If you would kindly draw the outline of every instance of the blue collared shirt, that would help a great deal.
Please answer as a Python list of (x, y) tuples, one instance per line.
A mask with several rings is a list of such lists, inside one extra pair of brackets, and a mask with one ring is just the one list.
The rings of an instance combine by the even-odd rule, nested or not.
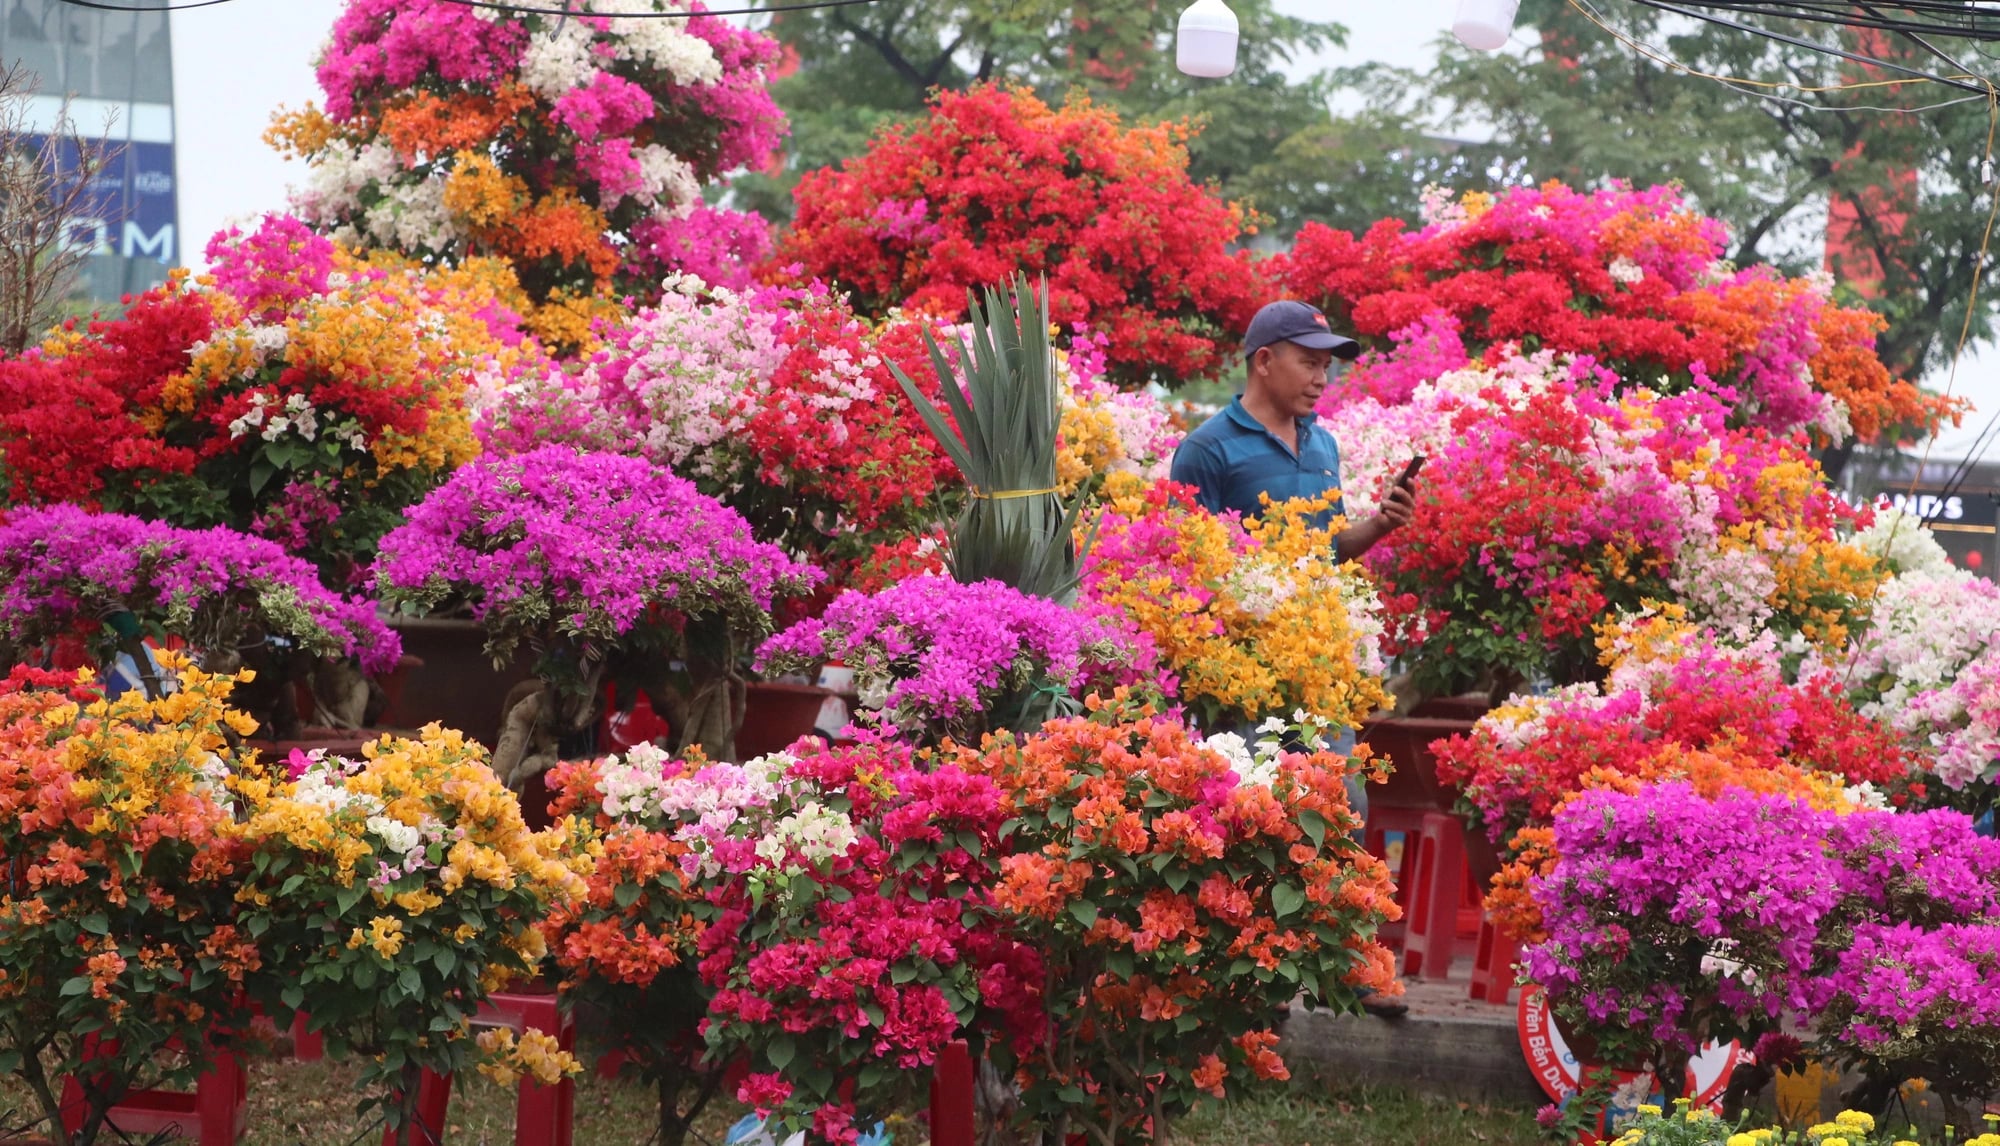
[[(1230, 405), (1189, 434), (1176, 451), (1171, 464), (1171, 480), (1196, 487), (1200, 503), (1212, 512), (1238, 511), (1246, 517), (1261, 516), (1260, 494), (1269, 494), (1273, 502), (1318, 496), (1340, 485), (1339, 451), (1334, 437), (1311, 415), (1298, 419), (1296, 453), (1245, 410), (1240, 394)], [(1337, 501), (1331, 512), (1344, 515), (1344, 504)]]

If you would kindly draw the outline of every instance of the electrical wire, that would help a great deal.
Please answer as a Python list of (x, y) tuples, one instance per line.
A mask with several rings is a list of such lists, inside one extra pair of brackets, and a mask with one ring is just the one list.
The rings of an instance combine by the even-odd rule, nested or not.
[(94, 0), (60, 0), (64, 4), (93, 10), (126, 13), (168, 12), (209, 7), (230, 2), (232, 0), (191, 0), (187, 3), (146, 5), (145, 6), (108, 4)]

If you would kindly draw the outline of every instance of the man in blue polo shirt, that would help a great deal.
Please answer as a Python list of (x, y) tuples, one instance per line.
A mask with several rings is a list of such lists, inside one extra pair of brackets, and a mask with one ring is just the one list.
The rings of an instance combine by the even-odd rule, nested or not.
[[(1331, 433), (1317, 423), (1314, 407), (1328, 383), (1333, 360), (1351, 361), (1361, 351), (1357, 342), (1333, 332), (1325, 315), (1306, 303), (1286, 300), (1266, 304), (1253, 319), (1245, 339), (1246, 383), (1243, 393), (1186, 437), (1172, 460), (1171, 479), (1195, 487), (1201, 503), (1212, 512), (1237, 511), (1249, 517), (1261, 513), (1260, 495), (1268, 493), (1274, 502), (1317, 496), (1341, 485), (1339, 451)], [(1334, 539), (1341, 560), (1357, 559), (1390, 532), (1409, 522), (1415, 505), (1411, 490), (1397, 485), (1390, 490), (1378, 514), (1343, 529)]]
[[(1352, 361), (1361, 351), (1357, 342), (1334, 333), (1322, 311), (1302, 302), (1280, 301), (1265, 305), (1254, 318), (1244, 341), (1247, 377), (1243, 393), (1186, 437), (1172, 460), (1171, 479), (1195, 487), (1200, 503), (1216, 514), (1233, 510), (1254, 518), (1262, 512), (1260, 495), (1269, 494), (1273, 502), (1319, 496), (1341, 484), (1338, 446), (1330, 432), (1318, 424), (1314, 408), (1328, 383), (1333, 360)], [(1412, 517), (1415, 502), (1410, 488), (1392, 485), (1378, 514), (1342, 529), (1333, 539), (1339, 559), (1355, 560)], [(1385, 1018), (1401, 1017), (1409, 1008), (1399, 1000), (1363, 996), (1362, 1009)], [(1351, 806), (1365, 819), (1367, 803), (1365, 784), (1353, 777), (1348, 784)], [(1345, 729), (1333, 748), (1344, 753), (1354, 748), (1353, 732)], [(1337, 502), (1329, 514), (1344, 514), (1344, 506)], [(1244, 728), (1245, 739), (1256, 739), (1253, 730)]]

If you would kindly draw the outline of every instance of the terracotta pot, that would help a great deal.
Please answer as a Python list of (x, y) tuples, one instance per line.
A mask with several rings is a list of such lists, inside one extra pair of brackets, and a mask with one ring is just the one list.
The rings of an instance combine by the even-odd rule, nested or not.
[(419, 728), (433, 721), (458, 730), (490, 747), (496, 742), (503, 714), (502, 705), (512, 687), (532, 676), (530, 657), (518, 654), (509, 665), (497, 671), (484, 651), (485, 631), (475, 622), (459, 619), (395, 619), (389, 624), (400, 636), (411, 665), (398, 667), (403, 679), (395, 688), (383, 682), (391, 701), (377, 720), (384, 727)]
[(359, 757), (362, 747), (384, 735), (380, 730), (357, 730), (335, 729), (309, 726), (301, 730), (300, 737), (281, 740), (250, 738), (245, 741), (246, 746), (257, 749), (264, 760), (282, 762), (294, 751), (310, 752), (316, 749), (324, 749), (329, 754), (353, 758)]
[(785, 749), (800, 738), (814, 733), (818, 716), (826, 699), (835, 693), (815, 686), (751, 681), (746, 687), (745, 717), (736, 737), (737, 757), (745, 760)]

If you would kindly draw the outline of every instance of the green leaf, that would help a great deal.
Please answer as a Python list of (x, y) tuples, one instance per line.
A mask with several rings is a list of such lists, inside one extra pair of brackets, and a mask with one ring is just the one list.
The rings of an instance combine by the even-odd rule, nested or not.
[(253, 497), (261, 493), (263, 489), (278, 472), (278, 467), (261, 458), (251, 464), (249, 475), (250, 491)]
[(92, 979), (88, 976), (76, 976), (65, 981), (59, 991), (59, 996), (68, 997), (82, 995), (88, 993), (92, 987)]
[(1296, 913), (1304, 906), (1306, 899), (1305, 893), (1295, 885), (1288, 881), (1281, 881), (1272, 888), (1271, 896), (1274, 918), (1281, 920)]
[(1317, 812), (1308, 809), (1297, 812), (1297, 819), (1300, 827), (1312, 841), (1316, 848), (1323, 848), (1328, 826), (1324, 818)]
[(1186, 868), (1177, 866), (1169, 869), (1163, 873), (1164, 880), (1170, 889), (1177, 894), (1191, 881), (1193, 875)]
[(765, 1057), (774, 1070), (782, 1072), (794, 1059), (797, 1048), (793, 1037), (788, 1033), (775, 1034), (765, 1048)]
[(1096, 904), (1086, 900), (1076, 900), (1071, 902), (1068, 909), (1071, 916), (1087, 929), (1093, 927), (1099, 916), (1099, 910)]
[(630, 908), (641, 896), (642, 890), (638, 885), (629, 883), (621, 883), (615, 887), (613, 895), (615, 905), (621, 909)]
[(285, 1007), (296, 1010), (302, 1007), (304, 1000), (304, 991), (301, 986), (294, 984), (284, 987), (280, 992), (280, 999)]
[(85, 915), (78, 920), (78, 925), (85, 931), (95, 935), (104, 936), (109, 935), (109, 922), (105, 915), (99, 911)]

